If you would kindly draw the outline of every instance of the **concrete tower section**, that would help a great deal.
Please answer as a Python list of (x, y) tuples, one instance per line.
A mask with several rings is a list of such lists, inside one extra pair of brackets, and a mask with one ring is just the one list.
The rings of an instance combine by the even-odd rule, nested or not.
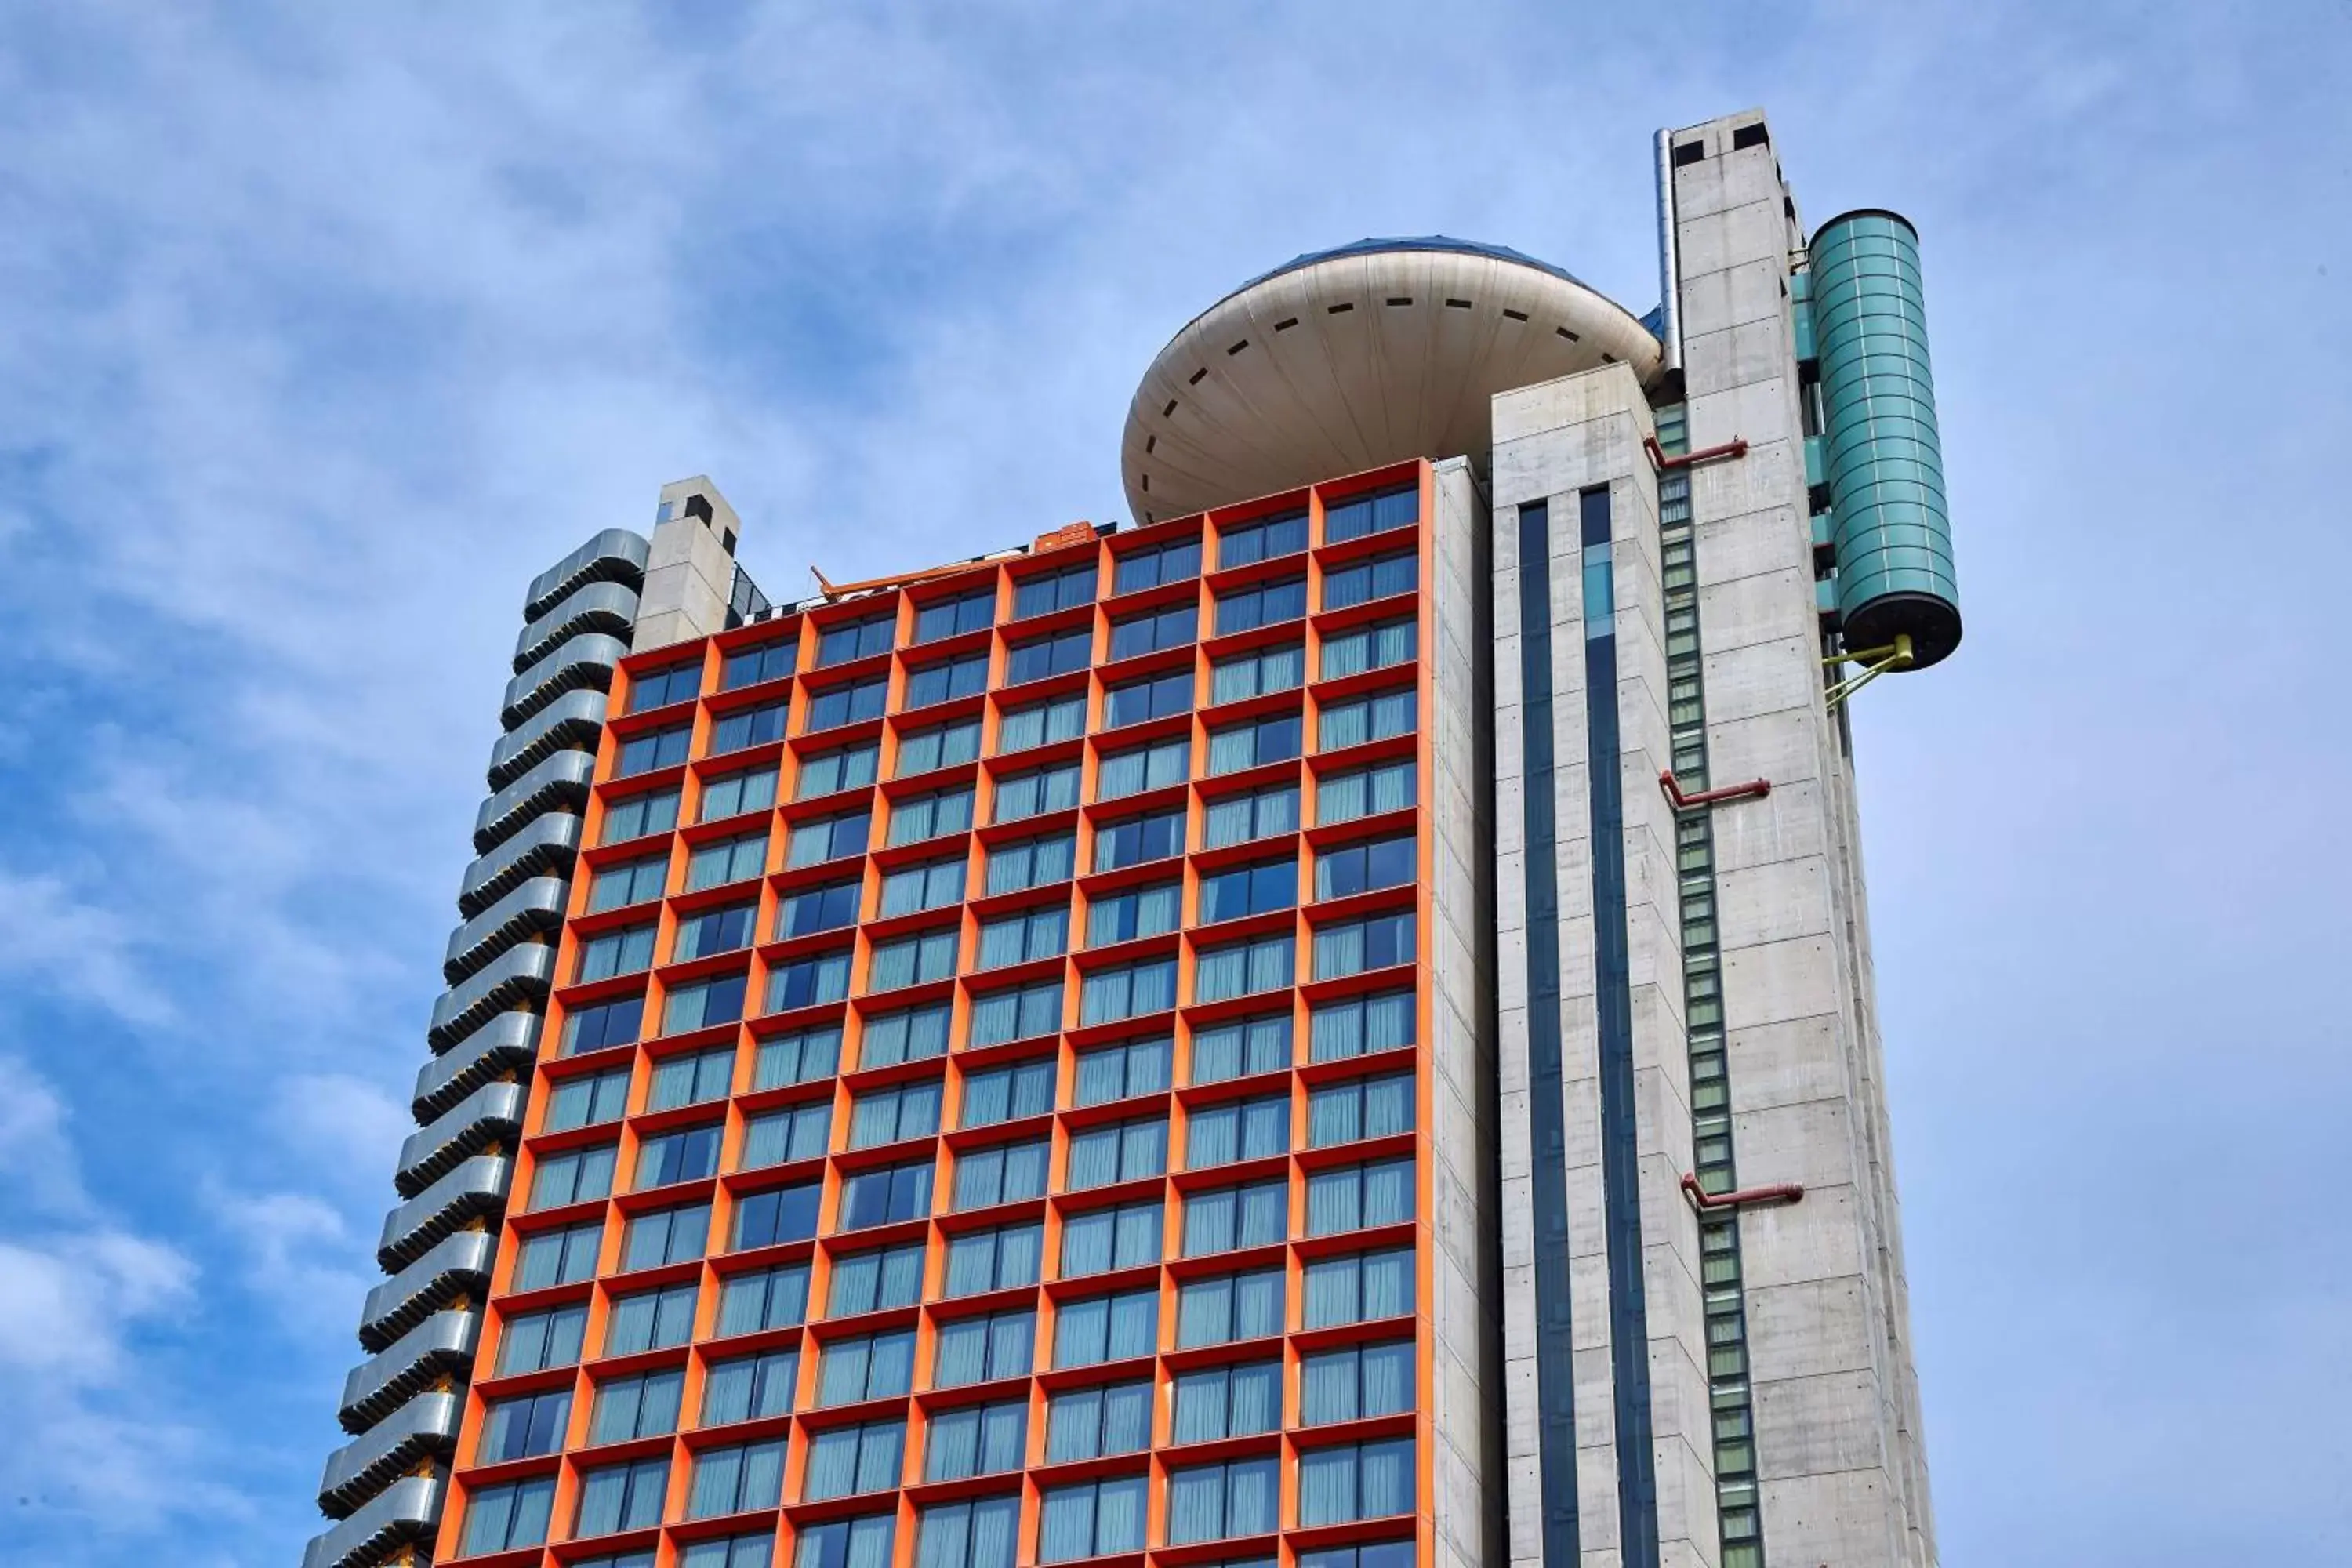
[(1732, 1123), (1739, 1184), (1802, 1183), (1801, 1203), (1738, 1211), (1763, 1537), (1783, 1561), (1935, 1563), (1936, 1555), (1892, 1162), (1849, 730), (1826, 704), (1819, 655), (1826, 651), (1814, 595), (1821, 523), (1809, 482), (1822, 440), (1809, 350), (1805, 233), (1761, 114), (1750, 111), (1676, 132), (1670, 138), (1689, 449), (1746, 440), (1748, 455), (1692, 469), (1691, 498), (1710, 776), (1720, 783), (1766, 777), (1773, 794), (1715, 814), (1715, 852)]
[(1507, 1364), (1513, 1563), (1711, 1563), (1717, 1541), (1697, 1228), (1677, 1186), (1694, 1163), (1675, 864), (1675, 814), (1654, 781), (1670, 762), (1656, 478), (1643, 444), (1655, 437), (1648, 403), (1631, 371), (1613, 365), (1496, 397), (1494, 457), (1496, 812)]
[(1514, 1563), (1682, 1564), (1931, 1564), (1935, 1560), (1888, 1138), (1848, 733), (1837, 709), (1826, 527), (1808, 470), (1820, 463), (1802, 227), (1761, 116), (1748, 112), (1660, 138), (1670, 298), (1664, 371), (1646, 390), (1619, 366), (1497, 395), (1492, 415), (1501, 1015), (1511, 1548)]

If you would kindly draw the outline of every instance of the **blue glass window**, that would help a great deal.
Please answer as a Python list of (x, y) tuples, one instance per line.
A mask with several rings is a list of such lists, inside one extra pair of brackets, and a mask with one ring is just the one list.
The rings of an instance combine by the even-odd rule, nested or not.
[(1293, 1019), (1286, 1011), (1226, 1023), (1195, 1032), (1192, 1044), (1190, 1081), (1195, 1084), (1214, 1083), (1289, 1068), (1293, 1054)]
[(1328, 572), (1324, 577), (1323, 607), (1328, 611), (1412, 591), (1418, 584), (1418, 552), (1410, 550), (1381, 555)]
[(1098, 567), (1091, 562), (1086, 564), (1016, 580), (1013, 619), (1022, 620), (1094, 601)]
[(1009, 686), (1022, 684), (1087, 668), (1091, 661), (1093, 632), (1089, 626), (1009, 645), (1004, 683)]
[(1097, 801), (1110, 802), (1152, 789), (1167, 787), (1184, 782), (1190, 774), (1190, 736), (1181, 736), (1103, 755), (1098, 763)]
[[(758, 1420), (764, 1415), (788, 1415), (793, 1406), (793, 1386), (800, 1378), (800, 1351), (772, 1350), (762, 1356), (736, 1356), (710, 1363), (710, 1375), (703, 1378), (703, 1427), (720, 1427), (740, 1420)], [(803, 1263), (784, 1269), (769, 1269), (763, 1274), (751, 1274), (755, 1281), (799, 1268), (802, 1295), (807, 1294), (809, 1266)], [(800, 1321), (800, 1311), (791, 1311), (791, 1321)], [(740, 1328), (726, 1333), (741, 1333)]]
[(806, 1182), (746, 1194), (738, 1199), (734, 1207), (731, 1249), (739, 1250), (804, 1239), (815, 1235), (820, 1184)]
[(785, 731), (788, 703), (779, 700), (715, 716), (709, 753), (715, 755), (782, 740)]
[(819, 633), (816, 666), (823, 668), (889, 650), (894, 639), (895, 615), (887, 613), (827, 627)]
[(721, 690), (729, 690), (788, 675), (793, 672), (797, 654), (797, 641), (790, 638), (778, 638), (729, 656), (723, 666)]
[(782, 900), (776, 931), (778, 939), (804, 936), (855, 924), (858, 910), (860, 884), (855, 881), (841, 881), (796, 892)]
[(1286, 858), (1202, 875), (1201, 881), (1199, 923), (1207, 924), (1297, 906), (1297, 869), (1296, 859)]
[(1058, 979), (975, 994), (972, 1003), (966, 1043), (974, 1047), (1052, 1034), (1059, 1028), (1063, 1009), (1063, 983)]
[(621, 742), (614, 776), (624, 778), (682, 763), (688, 756), (691, 736), (691, 726), (681, 726), (633, 736)]
[(1304, 552), (1307, 547), (1307, 513), (1302, 510), (1255, 522), (1222, 529), (1217, 560), (1221, 570)]
[(986, 688), (988, 656), (983, 652), (975, 652), (908, 670), (901, 710), (912, 710), (977, 694)]
[(999, 823), (1012, 822), (1076, 806), (1078, 803), (1081, 768), (1074, 762), (1004, 776), (998, 781), (994, 792), (994, 820)]
[(1093, 870), (1099, 872), (1177, 855), (1183, 851), (1186, 810), (1181, 806), (1107, 823), (1097, 828), (1094, 842)]
[(993, 623), (995, 595), (993, 588), (985, 588), (953, 598), (919, 605), (917, 612), (914, 643), (922, 644), (987, 627)]
[(1419, 520), (1419, 486), (1412, 484), (1327, 504), (1324, 535), (1327, 543), (1339, 542), (1417, 523)]
[(1197, 605), (1186, 604), (1176, 607), (1141, 613), (1112, 623), (1108, 657), (1116, 661), (1191, 643), (1196, 636)]
[(1233, 591), (1219, 596), (1216, 601), (1215, 630), (1218, 635), (1236, 633), (1301, 617), (1306, 614), (1306, 579), (1302, 575)]
[(903, 778), (972, 762), (979, 756), (980, 721), (969, 720), (924, 729), (900, 737), (893, 777)]
[(811, 691), (803, 732), (814, 732), (881, 717), (887, 698), (887, 681), (886, 677), (875, 676)]
[(1197, 536), (1151, 548), (1130, 551), (1115, 557), (1114, 593), (1121, 595), (1196, 577), (1200, 571), (1201, 545)]
[(1177, 883), (1170, 882), (1097, 897), (1090, 902), (1087, 934), (1088, 946), (1096, 947), (1161, 934), (1178, 929), (1181, 890)]
[(698, 694), (702, 671), (701, 661), (696, 660), (635, 675), (632, 679), (627, 710), (632, 713), (644, 711), (688, 700)]
[(677, 822), (679, 794), (675, 788), (646, 792), (606, 802), (600, 843), (612, 844), (651, 834), (671, 831)]
[(803, 800), (870, 785), (876, 781), (878, 747), (871, 743), (817, 753), (802, 760), (796, 781), (795, 797)]
[(1255, 766), (1296, 759), (1301, 754), (1303, 732), (1302, 716), (1294, 713), (1273, 716), (1211, 731), (1208, 775), (1213, 777)]

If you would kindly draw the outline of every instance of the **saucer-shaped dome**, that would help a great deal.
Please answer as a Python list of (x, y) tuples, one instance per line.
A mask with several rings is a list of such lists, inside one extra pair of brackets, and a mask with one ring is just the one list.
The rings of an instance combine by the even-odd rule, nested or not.
[(1301, 257), (1239, 288), (1183, 327), (1151, 363), (1132, 402), (1122, 441), (1122, 473), (1132, 514), (1140, 522), (1170, 518), (1410, 458), (1474, 454), (1483, 465), (1490, 440), (1493, 395), (1612, 362), (1626, 363), (1645, 384), (1659, 371), (1663, 347), (1638, 318), (1562, 270), (1507, 248), (1435, 237), (1370, 240)]

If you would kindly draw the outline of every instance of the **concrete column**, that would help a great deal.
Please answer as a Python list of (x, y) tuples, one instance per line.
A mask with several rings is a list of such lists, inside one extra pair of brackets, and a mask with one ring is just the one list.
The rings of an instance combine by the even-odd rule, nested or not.
[(667, 484), (662, 489), (632, 642), (634, 652), (702, 637), (725, 629), (734, 574), (734, 554), (740, 526), (732, 509), (707, 477), (698, 476)]
[(1431, 676), (1433, 775), (1424, 819), (1430, 826), (1431, 930), (1426, 937), (1431, 978), (1429, 1132), (1430, 1319), (1434, 1357), (1433, 1453), (1429, 1457), (1435, 1568), (1498, 1568), (1504, 1558), (1502, 1517), (1489, 1500), (1502, 1486), (1503, 1374), (1498, 1300), (1502, 1218), (1496, 1169), (1497, 1105), (1495, 1009), (1493, 732), (1478, 718), (1492, 710), (1491, 643), (1488, 626), (1489, 532), (1486, 499), (1466, 459), (1454, 458), (1435, 466), (1427, 626), (1421, 637)]

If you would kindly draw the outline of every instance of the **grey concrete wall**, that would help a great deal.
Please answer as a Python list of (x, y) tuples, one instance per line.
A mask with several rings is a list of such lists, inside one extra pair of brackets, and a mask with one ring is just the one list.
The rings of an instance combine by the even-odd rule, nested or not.
[(1740, 1223), (1765, 1548), (1773, 1563), (1932, 1565), (1935, 1556), (1910, 1357), (1851, 773), (1839, 727), (1824, 705), (1787, 278), (1805, 237), (1770, 143), (1734, 150), (1734, 130), (1761, 121), (1752, 110), (1675, 132), (1675, 142), (1705, 142), (1706, 156), (1674, 173), (1690, 446), (1747, 440), (1747, 456), (1697, 468), (1692, 489), (1711, 768), (1716, 781), (1769, 778), (1770, 796), (1717, 810), (1714, 826), (1734, 1138), (1742, 1184), (1801, 1181), (1808, 1189), (1801, 1205), (1745, 1212)]
[[(1623, 826), (1641, 1211), (1661, 1562), (1679, 1568), (1717, 1562), (1717, 1549), (1696, 1223), (1677, 1187), (1693, 1159), (1672, 818), (1654, 781), (1669, 757), (1654, 472), (1642, 447), (1654, 429), (1643, 392), (1624, 366), (1612, 366), (1498, 395), (1494, 405), (1496, 823), (1504, 1208), (1504, 1298), (1510, 1556), (1513, 1563), (1542, 1562), (1536, 1396), (1527, 943), (1555, 942), (1561, 981), (1562, 1068), (1581, 1561), (1589, 1568), (1615, 1568), (1622, 1560), (1601, 1152), (1578, 492), (1605, 483), (1612, 497)], [(1550, 574), (1558, 929), (1530, 931), (1526, 909), (1518, 574), (1538, 568)], [(1550, 503), (1550, 560), (1538, 564), (1517, 559), (1517, 508), (1539, 499)]]
[(1891, 1123), (1886, 1104), (1882, 1037), (1877, 1021), (1865, 879), (1863, 874), (1857, 795), (1847, 727), (1840, 725), (1841, 752), (1832, 761), (1836, 861), (1843, 889), (1848, 961), (1855, 978), (1854, 1023), (1859, 1072), (1864, 1089), (1858, 1110), (1878, 1217), (1874, 1266), (1879, 1279), (1881, 1323), (1895, 1385), (1891, 1392), (1895, 1454), (1905, 1492), (1905, 1510), (1913, 1563), (1931, 1566), (1937, 1559), (1916, 1362), (1912, 1346), (1898, 1189), (1894, 1168)]
[(1492, 710), (1492, 679), (1488, 610), (1489, 535), (1486, 503), (1467, 459), (1456, 458), (1436, 466), (1428, 616), (1421, 639), (1432, 676), (1432, 773), (1427, 817), (1432, 832), (1429, 1212), (1432, 1237), (1429, 1317), (1434, 1357), (1433, 1451), (1428, 1458), (1437, 1568), (1485, 1568), (1503, 1563), (1502, 1518), (1489, 1500), (1501, 1484), (1503, 1390), (1499, 1280), (1501, 1214), (1496, 1164), (1497, 1109), (1495, 996), (1492, 730), (1478, 719)]
[[(734, 574), (733, 553), (740, 532), (735, 512), (707, 478), (698, 476), (664, 486), (660, 499), (669, 514), (654, 529), (632, 641), (633, 652), (667, 646), (710, 635), (725, 628)], [(689, 504), (698, 500), (708, 505), (710, 515), (705, 519), (689, 512)]]

